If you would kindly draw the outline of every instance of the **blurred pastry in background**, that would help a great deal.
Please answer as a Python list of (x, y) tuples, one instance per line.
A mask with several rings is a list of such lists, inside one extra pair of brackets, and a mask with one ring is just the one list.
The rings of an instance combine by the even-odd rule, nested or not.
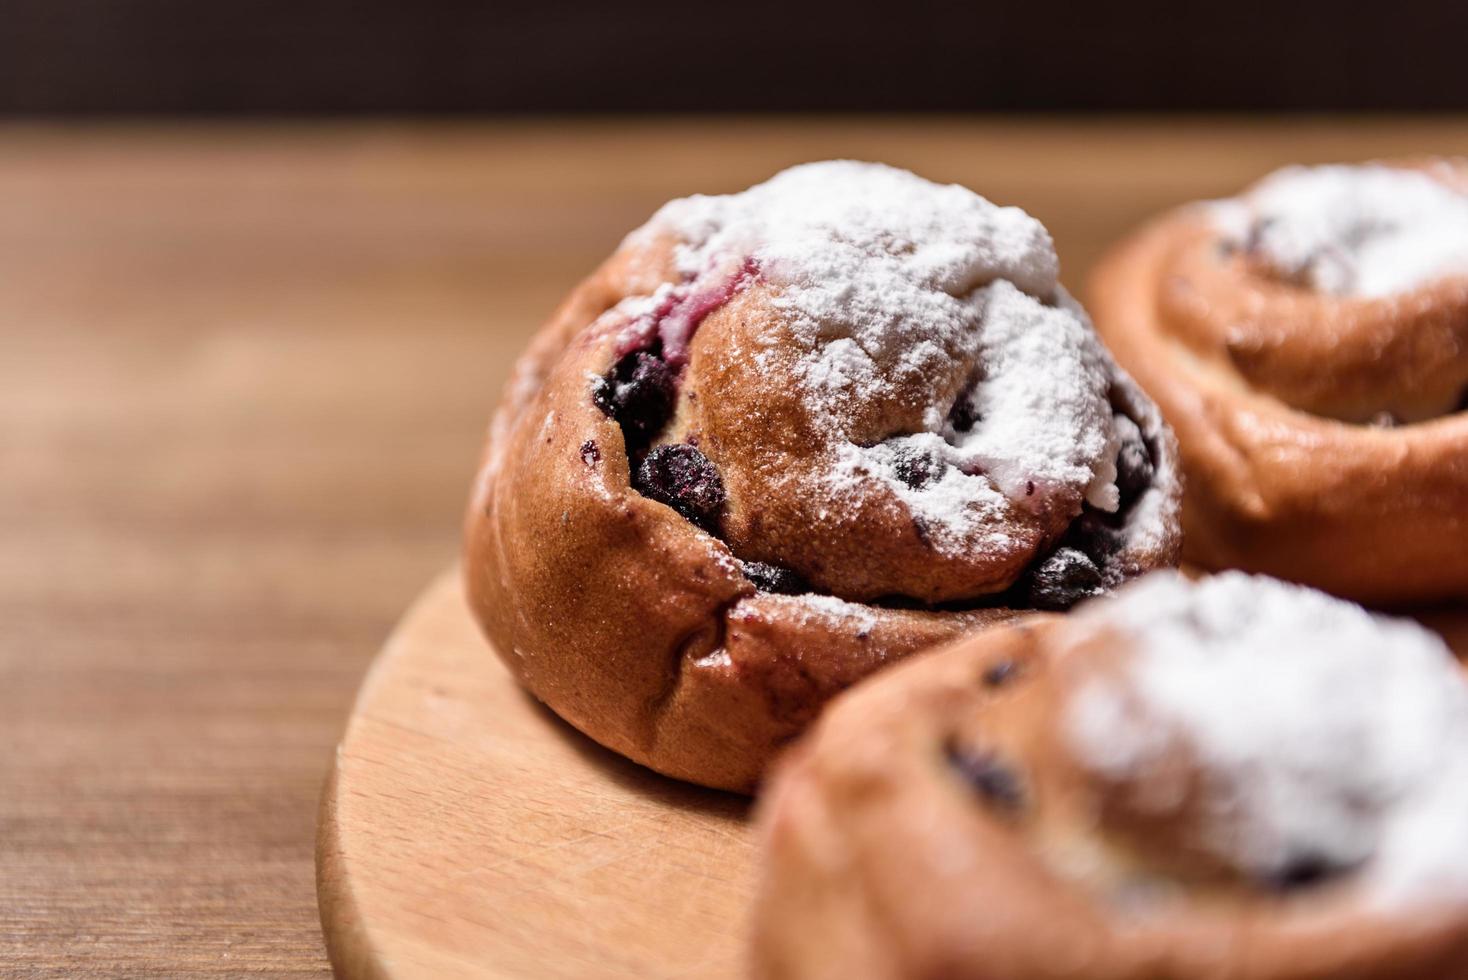
[(1468, 294), (1468, 166), (1461, 161), (1431, 160), (1410, 163), (1285, 168), (1233, 199), (1187, 206), (1165, 214), (1117, 246), (1100, 264), (1091, 283), (1091, 307), (1098, 329), (1121, 363), (1157, 401), (1178, 435), (1189, 492), (1184, 508), (1185, 558), (1209, 568), (1238, 567), (1308, 583), (1361, 601), (1402, 604), (1468, 598)]

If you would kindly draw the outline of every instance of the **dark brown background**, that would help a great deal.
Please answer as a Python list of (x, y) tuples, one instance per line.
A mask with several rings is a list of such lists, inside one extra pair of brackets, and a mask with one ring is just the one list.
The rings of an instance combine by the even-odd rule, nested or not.
[(1468, 108), (1468, 3), (1456, 0), (1356, 3), (1349, 0), (1291, 0), (1196, 3), (1156, 0), (1129, 3), (913, 2), (878, 4), (744, 0), (740, 3), (513, 0), (509, 2), (332, 0), (201, 3), (196, 0), (0, 0), (0, 113), (425, 113), (637, 111), (1130, 110), (1442, 110)]

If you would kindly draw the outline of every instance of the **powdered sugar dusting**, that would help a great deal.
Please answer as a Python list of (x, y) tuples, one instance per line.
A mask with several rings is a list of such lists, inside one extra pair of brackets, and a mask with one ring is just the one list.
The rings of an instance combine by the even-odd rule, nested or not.
[(1100, 466), (1111, 435), (1111, 413), (1107, 398), (1107, 375), (1090, 326), (1076, 305), (1048, 307), (1003, 280), (984, 289), (979, 353), (986, 375), (968, 400), (978, 420), (969, 432), (946, 431), (954, 464), (967, 471), (983, 471), (1013, 500), (1036, 494), (1030, 483), (1088, 486)]
[(982, 476), (968, 475), (955, 468), (946, 469), (936, 481), (919, 488), (910, 487), (897, 476), (898, 461), (903, 453), (932, 452), (936, 457), (951, 449), (938, 433), (923, 433), (891, 440), (871, 447), (859, 447), (848, 442), (840, 446), (828, 482), (833, 489), (855, 495), (861, 493), (864, 481), (879, 480), (906, 505), (910, 513), (924, 521), (925, 528), (935, 546), (956, 550), (966, 545), (989, 551), (1004, 551), (1011, 543), (1002, 521), (1008, 504), (1003, 494)]
[(1468, 196), (1425, 172), (1378, 165), (1286, 167), (1263, 180), (1243, 197), (1213, 204), (1213, 219), (1228, 241), (1265, 258), (1282, 276), (1326, 293), (1343, 296), (1380, 297), (1408, 291), (1445, 276), (1468, 274)]
[[(824, 623), (836, 628), (858, 632), (874, 630), (878, 625), (878, 619), (871, 607), (826, 594), (809, 593), (789, 596), (763, 593), (758, 597), (762, 605), (783, 607), (783, 614), (805, 623)], [(738, 607), (736, 615), (749, 615), (748, 607)]]
[(1205, 813), (1208, 846), (1240, 870), (1262, 880), (1302, 859), (1350, 870), (1372, 899), (1388, 904), (1447, 894), (1468, 901), (1468, 682), (1439, 638), (1413, 623), (1374, 615), (1354, 605), (1274, 580), (1230, 572), (1194, 584), (1173, 573), (1156, 573), (1079, 612), (1077, 621), (1131, 634), (1137, 643), (1122, 677), (1089, 677), (1075, 692), (1067, 710), (1067, 733), (1080, 758), (1099, 772), (1120, 775), (1138, 770), (1172, 746), (1185, 744), (1199, 759), (1218, 805)]
[(852, 625), (858, 630), (871, 630), (877, 626), (877, 620), (870, 608), (864, 605), (846, 601), (834, 596), (814, 594), (793, 597), (799, 605), (827, 619)]
[[(756, 263), (799, 348), (793, 373), (812, 415), (829, 426), (830, 470), (824, 491), (835, 502), (873, 480), (885, 485), (931, 531), (932, 545), (958, 555), (998, 536), (1008, 507), (1042, 507), (1055, 493), (1082, 494), (1115, 508), (1113, 418), (1107, 399), (1107, 363), (1085, 315), (1057, 284), (1058, 262), (1046, 229), (1019, 209), (997, 206), (962, 187), (936, 185), (900, 169), (839, 160), (793, 168), (738, 195), (693, 197), (668, 203), (641, 233), (673, 231), (680, 240), (675, 259), (690, 280), (751, 260)], [(873, 445), (848, 430), (850, 407), (894, 399), (898, 391), (928, 390), (921, 433), (907, 431)], [(920, 488), (900, 479), (894, 465), (904, 451), (921, 447), (951, 468)], [(951, 375), (954, 363), (975, 365), (976, 378), (964, 397), (972, 426), (955, 427), (952, 388), (926, 380)]]

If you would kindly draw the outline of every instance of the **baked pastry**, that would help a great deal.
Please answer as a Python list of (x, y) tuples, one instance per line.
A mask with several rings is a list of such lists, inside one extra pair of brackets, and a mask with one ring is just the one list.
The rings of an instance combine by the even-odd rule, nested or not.
[(1166, 214), (1114, 249), (1093, 275), (1090, 303), (1098, 328), (1118, 359), (1156, 400), (1178, 435), (1189, 489), (1184, 509), (1187, 560), (1210, 568), (1237, 567), (1286, 577), (1369, 603), (1411, 603), (1468, 598), (1468, 378), (1468, 165), (1434, 160), (1414, 165), (1297, 167), (1279, 171), (1234, 200), (1189, 206)]
[(978, 635), (893, 669), (839, 698), (777, 768), (757, 811), (765, 859), (755, 916), (754, 974), (763, 978), (1006, 978), (1309, 980), (1403, 980), (1468, 976), (1468, 681), (1437, 637), (1412, 622), (1383, 618), (1319, 592), (1233, 571), (1199, 583), (1162, 571), (1064, 617), (1038, 617)]
[(600, 743), (666, 774), (716, 787), (748, 791), (775, 750), (803, 728), (829, 696), (893, 659), (1035, 607), (1059, 608), (1177, 558), (1179, 493), (1172, 440), (1152, 405), (1110, 361), (1081, 310), (1057, 283), (1057, 261), (1047, 232), (1023, 212), (883, 166), (842, 162), (799, 166), (739, 195), (682, 199), (665, 206), (562, 304), (516, 367), (496, 418), (468, 517), (465, 568), (472, 608), (495, 647), (529, 691)]

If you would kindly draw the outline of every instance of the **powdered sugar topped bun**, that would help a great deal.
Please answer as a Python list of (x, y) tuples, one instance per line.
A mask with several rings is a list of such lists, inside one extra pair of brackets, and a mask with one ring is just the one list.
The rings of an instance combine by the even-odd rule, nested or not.
[(890, 594), (941, 602), (1003, 592), (1056, 543), (1085, 506), (1116, 515), (1125, 496), (1117, 484), (1117, 457), (1128, 445), (1133, 459), (1155, 454), (1145, 444), (1158, 425), (1128, 417), (1120, 402), (1143, 402), (1106, 356), (1084, 313), (1059, 286), (1056, 253), (1044, 227), (1017, 208), (997, 206), (963, 187), (938, 185), (889, 166), (840, 161), (795, 167), (740, 194), (673, 201), (628, 240), (635, 244), (673, 238), (675, 260), (686, 285), (668, 287), (674, 311), (705, 306), (674, 294), (717, 297), (720, 307), (696, 322), (677, 312), (655, 327), (643, 316), (626, 327), (629, 347), (652, 337), (688, 365), (678, 419), (663, 441), (694, 442), (717, 466), (729, 495), (722, 532), (740, 554), (792, 568), (824, 589), (860, 601)]
[(569, 722), (616, 751), (673, 776), (744, 792), (834, 693), (912, 653), (1037, 609), (1062, 610), (1147, 571), (1176, 564), (1181, 534), (1175, 441), (1154, 406), (1105, 354), (1080, 309), (1057, 284), (1056, 256), (1046, 230), (1021, 211), (887, 167), (841, 161), (794, 168), (742, 193), (671, 202), (568, 296), (519, 360), (494, 423), (467, 519), (465, 569), (472, 609), (519, 680)]
[(1121, 363), (1158, 403), (1177, 433), (1190, 488), (1184, 510), (1187, 559), (1203, 568), (1247, 568), (1371, 604), (1412, 605), (1468, 598), (1468, 551), (1461, 546), (1468, 507), (1468, 205), (1468, 159), (1436, 158), (1357, 166), (1294, 167), (1276, 173), (1229, 201), (1184, 206), (1162, 215), (1117, 244), (1096, 268), (1087, 304), (1100, 332)]
[(1449, 275), (1468, 275), (1468, 191), (1433, 172), (1372, 164), (1285, 168), (1264, 179), (1242, 197), (1214, 205), (1214, 218), (1232, 245), (1249, 250), (1284, 278), (1332, 295), (1377, 298), (1410, 291)]
[(1451, 893), (1468, 900), (1468, 683), (1441, 640), (1415, 623), (1374, 615), (1351, 603), (1271, 579), (1229, 572), (1194, 584), (1173, 573), (1156, 573), (1077, 613), (1077, 643), (1085, 643), (1085, 626), (1114, 635), (1131, 650), (1117, 671), (1091, 676), (1073, 690), (1065, 717), (1070, 743), (1082, 761), (1107, 780), (1134, 785), (1149, 783), (1153, 807), (1176, 806), (1185, 793), (1173, 767), (1179, 756), (1192, 757), (1200, 778), (1193, 807), (1200, 823), (1189, 843), (1248, 880), (1349, 877), (1378, 901), (1393, 903)]

